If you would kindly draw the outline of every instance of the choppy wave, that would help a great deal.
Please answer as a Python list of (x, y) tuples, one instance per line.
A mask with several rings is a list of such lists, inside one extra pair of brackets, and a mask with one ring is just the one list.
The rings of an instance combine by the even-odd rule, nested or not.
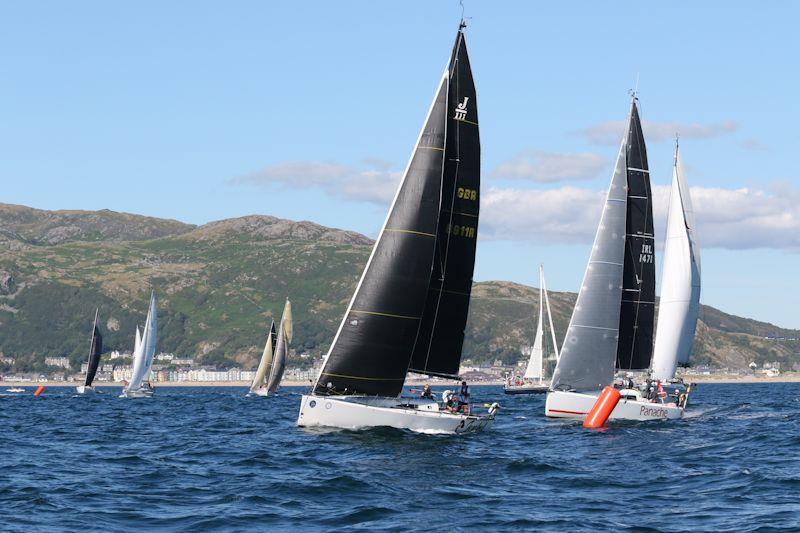
[(125, 400), (113, 393), (78, 398), (68, 389), (49, 388), (41, 398), (20, 394), (0, 397), (0, 530), (115, 530), (144, 527), (153, 530), (337, 529), (348, 528), (404, 530), (459, 529), (590, 531), (598, 529), (676, 531), (694, 530), (749, 531), (773, 528), (800, 528), (800, 384), (744, 385), (701, 385), (694, 391), (691, 415), (681, 421), (622, 424), (601, 432), (584, 430), (578, 423), (543, 418), (543, 396), (503, 396), (501, 388), (475, 388), (483, 401), (499, 401), (503, 408), (491, 432), (468, 436), (424, 435), (390, 429), (321, 432), (303, 431), (295, 427), (300, 390), (285, 389), (275, 398), (245, 398), (245, 388), (161, 388), (153, 399)]

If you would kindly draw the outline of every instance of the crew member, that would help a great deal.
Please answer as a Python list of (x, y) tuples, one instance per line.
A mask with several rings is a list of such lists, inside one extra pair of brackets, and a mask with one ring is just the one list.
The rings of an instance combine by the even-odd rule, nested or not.
[(429, 385), (427, 384), (423, 387), (420, 398), (426, 399), (433, 400), (434, 398), (433, 394)]
[(463, 409), (465, 412), (469, 412), (469, 403), (470, 395), (469, 388), (466, 381), (462, 381), (462, 384), (459, 395), (458, 402), (459, 409)]

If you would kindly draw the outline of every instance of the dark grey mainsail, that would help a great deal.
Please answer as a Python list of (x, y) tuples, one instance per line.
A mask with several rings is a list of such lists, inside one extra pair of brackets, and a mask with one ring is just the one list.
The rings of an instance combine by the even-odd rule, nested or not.
[(425, 309), (411, 362), (411, 370), (422, 373), (457, 378), (468, 314), (476, 250), (480, 195), (480, 144), (477, 111), (477, 99), (464, 34), (459, 30), (448, 69), (449, 77), (447, 128), (441, 204), (437, 236), (437, 242)]
[[(479, 166), (479, 146), (474, 88), (461, 25), (459, 29), (455, 47), (386, 220), (313, 389), (316, 394), (356, 394), (396, 396), (400, 393), (409, 368), (430, 369), (430, 373), (453, 374), (458, 370), (469, 299), (477, 234)], [(412, 353), (419, 365), (411, 365)]]
[(626, 208), (626, 142), (623, 140), (584, 277), (562, 347), (561, 354), (552, 379), (551, 390), (564, 390), (591, 391), (601, 389), (613, 381), (619, 322), (621, 287), (625, 246)]
[(90, 346), (87, 373), (84, 386), (89, 387), (91, 386), (96, 374), (100, 359), (103, 347), (103, 339), (99, 329), (98, 320), (98, 316), (99, 310), (96, 310), (96, 314), (93, 325), (92, 337)]
[(619, 335), (616, 366), (620, 369), (648, 369), (652, 358), (655, 311), (655, 272), (652, 198), (646, 149), (635, 96), (632, 101), (628, 129), (626, 137), (627, 211), (626, 237), (621, 308), (619, 323)]

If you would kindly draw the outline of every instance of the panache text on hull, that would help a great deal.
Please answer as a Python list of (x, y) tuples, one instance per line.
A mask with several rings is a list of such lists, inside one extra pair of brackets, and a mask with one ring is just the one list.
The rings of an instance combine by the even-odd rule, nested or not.
[[(672, 403), (663, 404), (639, 399), (629, 399), (622, 397), (610, 415), (609, 420), (630, 420), (637, 421), (679, 419), (683, 416), (684, 408)], [(550, 391), (547, 396), (545, 410), (545, 416), (559, 418), (571, 418), (583, 420), (592, 408), (598, 398), (598, 394), (556, 391)]]

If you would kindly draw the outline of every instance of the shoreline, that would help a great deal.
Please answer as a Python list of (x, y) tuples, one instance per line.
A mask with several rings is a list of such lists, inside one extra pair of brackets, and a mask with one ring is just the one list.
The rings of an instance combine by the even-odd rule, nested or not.
[[(793, 372), (775, 377), (757, 376), (750, 375), (746, 376), (725, 375), (713, 376), (684, 376), (684, 380), (688, 383), (701, 384), (740, 384), (763, 383), (800, 383), (800, 373)], [(181, 382), (158, 382), (154, 383), (155, 388), (206, 387), (250, 387), (250, 381), (201, 381), (193, 382), (183, 381)], [(0, 381), (0, 390), (13, 387), (29, 387), (33, 388), (43, 385), (47, 387), (75, 387), (82, 384), (81, 382), (55, 381)], [(405, 387), (420, 387), (428, 383), (433, 387), (456, 387), (461, 385), (457, 381), (450, 382), (414, 380), (405, 382)], [(503, 386), (505, 380), (489, 380), (491, 381), (473, 382), (469, 383), (470, 387), (491, 386)], [(301, 381), (287, 380), (282, 382), (283, 387), (311, 387), (312, 381)], [(99, 388), (115, 388), (122, 387), (122, 382), (101, 382), (94, 385)]]

